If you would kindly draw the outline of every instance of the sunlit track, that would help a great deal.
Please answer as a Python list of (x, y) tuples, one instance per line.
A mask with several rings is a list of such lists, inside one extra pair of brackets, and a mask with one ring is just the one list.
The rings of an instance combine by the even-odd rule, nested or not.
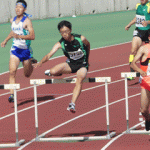
[[(66, 121), (61, 123), (61, 122), (57, 125), (49, 130), (48, 130), (44, 132), (39, 136), (42, 136), (43, 134), (47, 134), (61, 127), (66, 125), (75, 120), (79, 120), (78, 119), (90, 114), (101, 109), (104, 109), (105, 107), (105, 105), (100, 105), (98, 108), (94, 109), (92, 109), (75, 117)], [(96, 73), (108, 70), (110, 70), (110, 71), (116, 68), (120, 68), (130, 65), (127, 63), (125, 63), (121, 65), (116, 65), (108, 67), (107, 67), (100, 69), (95, 69), (91, 71), (88, 72), (88, 74)], [(43, 101), (45, 102), (38, 103), (38, 106), (40, 106), (54, 101), (59, 100), (72, 95), (72, 93), (70, 93), (65, 95), (57, 97), (54, 99)], [(89, 87), (91, 88), (86, 88), (82, 90), (83, 93), (87, 91), (92, 91), (92, 90), (100, 87), (104, 87), (104, 84), (100, 84), (102, 85), (95, 86)], [(126, 99), (124, 98), (120, 99), (117, 100), (115, 98), (114, 101), (109, 103), (110, 106), (113, 105), (117, 104), (124, 101)], [(34, 139), (32, 139), (24, 145), (17, 149), (20, 150), (25, 148), (29, 148), (26, 146), (28, 146), (36, 140)], [(30, 109), (34, 108), (34, 105), (29, 106), (31, 107), (27, 107), (18, 111), (18, 113), (25, 112)], [(6, 118), (8, 118), (14, 115), (14, 113), (13, 113), (0, 117), (0, 120), (2, 120)], [(115, 80), (108, 84), (113, 84), (118, 83), (122, 81), (124, 81), (124, 79), (120, 79), (122, 80)], [(17, 92), (22, 91), (24, 90), (33, 88), (33, 86), (29, 86), (29, 87), (22, 88), (21, 90), (17, 90)], [(129, 99), (140, 95), (140, 93), (130, 95)], [(9, 94), (9, 91), (8, 93), (4, 93), (0, 95), (1, 98), (3, 96)], [(67, 78), (71, 78), (76, 76), (77, 75), (73, 75), (73, 76), (64, 77)], [(108, 142), (108, 143), (103, 145), (103, 147), (109, 145), (109, 141)], [(122, 132), (120, 135), (124, 135), (124, 132)], [(113, 143), (114, 138), (111, 141), (113, 142), (110, 145)], [(61, 56), (57, 58), (60, 58), (64, 56)], [(122, 44), (117, 44), (117, 45), (121, 45)], [(108, 46), (106, 47), (110, 47), (112, 46)], [(96, 50), (98, 49), (94, 49), (92, 50)], [(112, 45), (115, 46), (117, 46), (116, 45)], [(131, 101), (133, 100), (131, 99), (130, 99)], [(117, 140), (116, 138), (115, 141)], [(129, 43), (128, 41), (127, 43)], [(125, 44), (124, 42), (123, 44)], [(103, 46), (102, 48), (104, 48)], [(56, 59), (55, 57), (54, 59)], [(1, 73), (0, 75), (2, 75)], [(121, 130), (123, 131), (125, 130)], [(118, 137), (119, 138), (119, 134)]]
[[(38, 136), (41, 137), (42, 137), (42, 136), (51, 132), (54, 130), (58, 129), (58, 128), (63, 126), (71, 122), (72, 121), (76, 120), (89, 114), (101, 109), (106, 107), (106, 105), (102, 106), (90, 111), (76, 117), (61, 124), (45, 132)], [(35, 141), (35, 138), (33, 139), (24, 145), (19, 148), (18, 150), (21, 150), (30, 144)], [(114, 101), (116, 102), (109, 103), (109, 105), (112, 105), (120, 102), (125, 100), (125, 98), (122, 99)], [(136, 94), (128, 97), (130, 98), (141, 95), (141, 93), (138, 93)], [(139, 125), (138, 123), (137, 127)]]

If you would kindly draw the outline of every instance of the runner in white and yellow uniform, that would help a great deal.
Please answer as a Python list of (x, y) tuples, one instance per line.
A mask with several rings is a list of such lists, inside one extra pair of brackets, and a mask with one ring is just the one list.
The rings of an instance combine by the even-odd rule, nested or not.
[[(10, 84), (14, 84), (16, 82), (15, 80), (17, 69), (19, 65), (20, 62), (22, 62), (24, 69), (24, 73), (25, 77), (30, 77), (30, 74), (31, 76), (33, 69), (31, 61), (32, 62), (30, 51), (31, 48), (30, 47), (31, 41), (29, 40), (34, 40), (35, 38), (34, 30), (32, 26), (31, 20), (29, 19), (25, 13), (27, 5), (27, 3), (23, 0), (18, 0), (16, 3), (16, 7), (15, 9), (17, 16), (11, 19), (11, 28), (12, 30), (6, 39), (1, 43), (1, 47), (5, 47), (5, 46), (10, 39), (13, 38), (13, 43), (10, 52), (9, 71), (10, 71), (9, 78), (9, 82)], [(13, 92), (15, 91), (11, 90), (10, 91), (11, 95), (10, 96), (8, 100), (10, 101), (8, 102), (12, 102), (14, 101)]]
[[(133, 33), (133, 37), (131, 51), (129, 58), (129, 62), (130, 64), (133, 60), (135, 55), (136, 55), (137, 51), (142, 44), (142, 42), (149, 43), (149, 38), (148, 38), (150, 34), (150, 2), (147, 1), (149, 0), (140, 0), (141, 2), (136, 5), (136, 16), (125, 28), (125, 30), (129, 30), (130, 27), (134, 24), (136, 24), (136, 27)], [(132, 78), (127, 78), (130, 80), (134, 79), (131, 77)], [(132, 72), (135, 70), (131, 69)]]

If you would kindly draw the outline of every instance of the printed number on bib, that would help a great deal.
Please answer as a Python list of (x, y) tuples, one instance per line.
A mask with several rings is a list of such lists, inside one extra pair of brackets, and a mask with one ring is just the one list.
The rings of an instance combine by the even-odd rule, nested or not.
[(84, 54), (81, 49), (78, 49), (78, 51), (70, 52), (68, 52), (68, 53), (70, 57), (70, 59), (77, 60), (83, 57), (84, 55)]
[(136, 27), (143, 27), (142, 22), (146, 20), (145, 17), (146, 16), (136, 15)]

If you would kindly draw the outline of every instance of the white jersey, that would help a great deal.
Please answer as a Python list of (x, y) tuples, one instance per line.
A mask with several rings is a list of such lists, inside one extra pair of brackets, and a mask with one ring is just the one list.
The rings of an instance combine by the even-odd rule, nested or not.
[[(22, 20), (17, 24), (16, 24), (15, 20), (16, 22), (17, 17), (14, 17), (11, 27), (12, 31), (17, 34), (20, 35), (28, 35), (29, 33), (27, 29), (26, 31), (23, 27), (23, 23), (27, 17), (25, 16), (23, 16)], [(29, 49), (31, 42), (31, 40), (26, 40), (18, 39), (14, 38), (13, 41), (12, 47), (17, 47), (21, 49)]]

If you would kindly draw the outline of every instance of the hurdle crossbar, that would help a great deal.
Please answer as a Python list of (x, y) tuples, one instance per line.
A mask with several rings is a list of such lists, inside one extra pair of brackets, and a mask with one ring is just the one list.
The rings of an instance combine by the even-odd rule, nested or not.
[(109, 130), (109, 110), (108, 93), (108, 82), (111, 82), (111, 77), (97, 77), (95, 78), (88, 78), (83, 81), (86, 82), (105, 82), (105, 91), (106, 107), (106, 117), (107, 131), (107, 135), (103, 136), (86, 137), (68, 137), (52, 138), (42, 138), (46, 136), (44, 135), (42, 135), (42, 137), (38, 135), (38, 117), (37, 100), (37, 84), (44, 84), (67, 83), (76, 83), (76, 78), (70, 79), (38, 79), (30, 80), (30, 84), (34, 84), (34, 96), (35, 112), (35, 120), (36, 136), (36, 141), (44, 142), (45, 141), (49, 142), (50, 141), (77, 141), (94, 140), (102, 140), (109, 139), (115, 135), (117, 133), (115, 132), (110, 133)]
[[(69, 79), (32, 79), (30, 80), (30, 84), (33, 85), (34, 83), (37, 84), (54, 84), (59, 83), (57, 84), (66, 83), (76, 83), (77, 79), (78, 78), (73, 78)], [(105, 82), (106, 78), (107, 80), (107, 82), (111, 82), (111, 78), (109, 77), (96, 77), (94, 78), (87, 78), (82, 81), (85, 82)]]
[(16, 143), (2, 144), (0, 144), (0, 148), (7, 148), (14, 147), (18, 147), (26, 141), (23, 139), (22, 138), (19, 142), (18, 139), (18, 121), (17, 106), (17, 89), (20, 89), (20, 84), (2, 84), (4, 85), (0, 85), (0, 89), (5, 89), (5, 90), (9, 89), (13, 89), (14, 91), (14, 104), (15, 118), (15, 127), (16, 139)]
[(129, 129), (129, 111), (128, 96), (128, 85), (127, 78), (130, 77), (140, 77), (140, 73), (134, 72), (122, 72), (121, 75), (122, 78), (125, 78), (125, 94), (126, 108), (126, 116), (127, 128), (126, 133), (129, 134), (150, 134), (150, 131), (142, 130), (136, 130), (136, 127), (131, 129)]

